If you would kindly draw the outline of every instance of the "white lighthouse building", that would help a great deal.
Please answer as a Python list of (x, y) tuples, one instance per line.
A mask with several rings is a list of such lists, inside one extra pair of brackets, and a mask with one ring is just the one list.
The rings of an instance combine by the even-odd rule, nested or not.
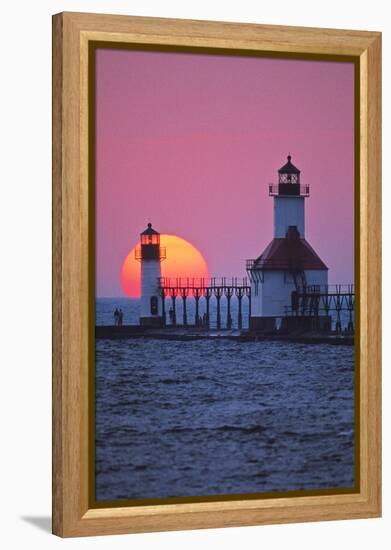
[(278, 184), (269, 184), (269, 196), (273, 196), (274, 206), (274, 238), (257, 259), (247, 261), (247, 269), (251, 282), (251, 306), (250, 329), (264, 328), (269, 327), (274, 329), (276, 318), (284, 317), (292, 306), (292, 292), (311, 287), (311, 290), (324, 288), (328, 283), (328, 268), (305, 239), (305, 199), (309, 197), (309, 185), (301, 185), (300, 180), (300, 170), (291, 163), (291, 157), (289, 154), (286, 164), (278, 170)]
[(142, 326), (157, 327), (164, 325), (164, 317), (162, 309), (162, 301), (159, 292), (159, 280), (161, 276), (161, 261), (165, 259), (165, 249), (160, 246), (160, 234), (152, 228), (152, 224), (148, 223), (147, 229), (140, 234), (140, 246), (136, 248), (135, 255), (136, 259), (141, 260), (141, 302), (140, 323)]

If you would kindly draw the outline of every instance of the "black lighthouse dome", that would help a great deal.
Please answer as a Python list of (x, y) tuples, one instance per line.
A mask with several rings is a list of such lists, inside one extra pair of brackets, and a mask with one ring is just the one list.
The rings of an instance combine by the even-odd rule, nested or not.
[(142, 232), (141, 235), (158, 235), (159, 233), (155, 230), (152, 228), (152, 224), (150, 223), (147, 224), (147, 229)]

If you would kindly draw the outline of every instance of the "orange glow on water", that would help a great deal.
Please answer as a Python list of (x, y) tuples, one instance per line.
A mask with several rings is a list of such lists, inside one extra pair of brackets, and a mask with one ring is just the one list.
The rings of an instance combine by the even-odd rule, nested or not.
[[(160, 239), (160, 243), (162, 247), (166, 247), (166, 258), (161, 265), (162, 277), (186, 277), (209, 278), (208, 266), (204, 258), (198, 249), (188, 241), (174, 235), (161, 234)], [(120, 274), (122, 290), (127, 297), (140, 297), (141, 281), (141, 263), (135, 259), (135, 254), (136, 244), (126, 257), (123, 263)]]

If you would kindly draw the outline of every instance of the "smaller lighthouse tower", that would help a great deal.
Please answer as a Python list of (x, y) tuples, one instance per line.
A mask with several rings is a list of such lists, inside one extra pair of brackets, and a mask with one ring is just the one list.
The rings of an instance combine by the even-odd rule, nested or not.
[(136, 259), (141, 260), (141, 305), (140, 322), (141, 326), (156, 327), (162, 326), (164, 323), (161, 300), (159, 294), (159, 279), (161, 276), (161, 261), (165, 259), (165, 249), (160, 246), (160, 234), (152, 228), (152, 224), (148, 223), (147, 229), (140, 234), (140, 246), (136, 248), (135, 255)]

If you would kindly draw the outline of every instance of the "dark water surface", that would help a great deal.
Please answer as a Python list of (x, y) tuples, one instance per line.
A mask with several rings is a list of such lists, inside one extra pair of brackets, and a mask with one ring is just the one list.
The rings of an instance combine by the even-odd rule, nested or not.
[(136, 339), (123, 341), (99, 340), (96, 344), (96, 500), (157, 498), (347, 487), (354, 486), (354, 348), (347, 346), (317, 345), (271, 342), (239, 342), (223, 340), (174, 341)]

